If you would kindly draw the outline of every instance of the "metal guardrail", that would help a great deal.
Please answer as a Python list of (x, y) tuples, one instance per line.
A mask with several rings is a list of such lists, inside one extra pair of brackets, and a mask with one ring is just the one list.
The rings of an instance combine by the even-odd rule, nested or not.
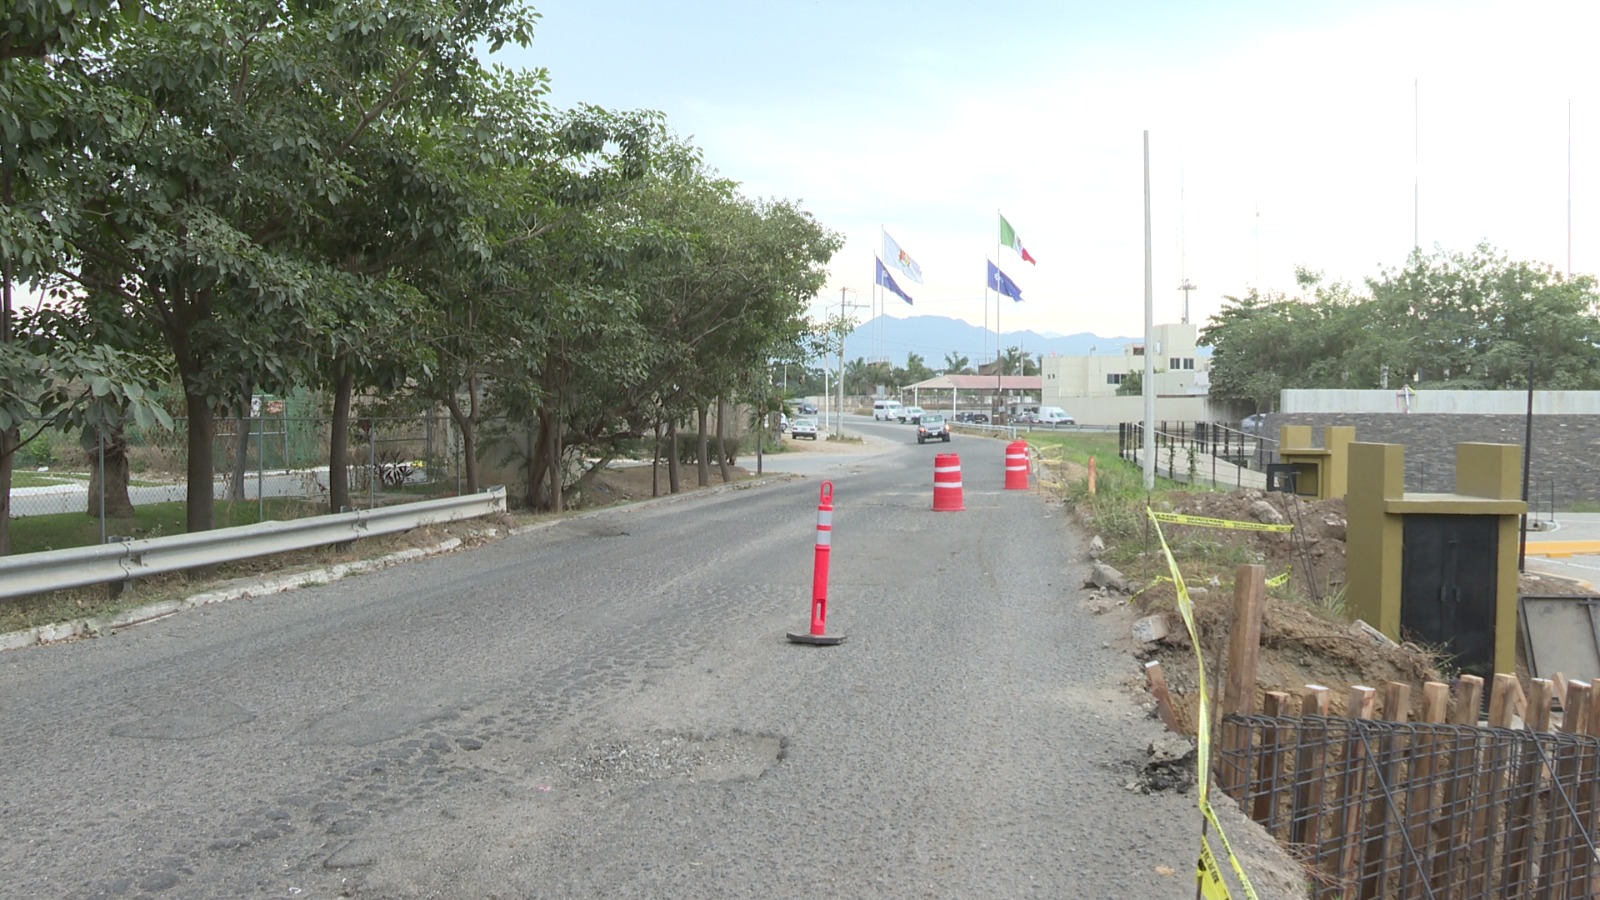
[(406, 531), (423, 526), (477, 517), (506, 510), (505, 487), (495, 487), (476, 494), (286, 521), (277, 521), (157, 538), (119, 541), (102, 545), (0, 557), (0, 600), (90, 585), (117, 583), (135, 578)]

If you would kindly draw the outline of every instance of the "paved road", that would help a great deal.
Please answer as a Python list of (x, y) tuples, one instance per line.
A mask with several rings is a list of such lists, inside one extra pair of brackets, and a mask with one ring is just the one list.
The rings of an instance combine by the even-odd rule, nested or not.
[[(1003, 491), (1003, 442), (960, 437), (932, 448), (906, 443), (837, 471), (830, 628), (850, 638), (837, 648), (789, 645), (782, 634), (805, 626), (818, 481), (811, 477), (591, 514), (466, 552), (285, 595), (208, 607), (100, 640), (0, 654), (0, 823), (0, 895), (7, 897), (1037, 897), (1190, 898), (1199, 824), (1191, 795), (1129, 793), (1123, 786), (1160, 726), (1135, 714), (1120, 683), (1137, 671), (1131, 658), (1105, 648), (1105, 625), (1079, 607), (1083, 549), (1060, 513), (1029, 493)], [(947, 449), (962, 454), (966, 512), (931, 513), (932, 456)]]

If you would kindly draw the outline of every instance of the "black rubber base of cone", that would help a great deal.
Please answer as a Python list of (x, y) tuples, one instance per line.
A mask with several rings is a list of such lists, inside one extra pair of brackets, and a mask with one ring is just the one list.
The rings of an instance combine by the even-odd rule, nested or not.
[(816, 635), (808, 633), (792, 633), (787, 633), (788, 640), (792, 642), (823, 646), (829, 646), (843, 643), (847, 639), (842, 635)]

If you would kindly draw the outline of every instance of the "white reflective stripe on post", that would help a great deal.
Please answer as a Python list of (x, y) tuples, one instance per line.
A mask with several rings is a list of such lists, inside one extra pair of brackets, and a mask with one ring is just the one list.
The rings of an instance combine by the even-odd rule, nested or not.
[(831, 546), (831, 530), (819, 529), (817, 533), (816, 546), (820, 547)]
[(934, 470), (936, 474), (939, 473), (947, 473), (954, 472), (958, 473), (961, 471), (960, 466), (943, 466), (945, 467), (936, 466)]
[(1009, 466), (1004, 467), (1006, 471), (1027, 471), (1028, 466), (1024, 465), (1016, 466)]
[(831, 528), (832, 510), (819, 510), (818, 519), (818, 528)]
[(935, 482), (934, 489), (958, 489), (962, 488), (962, 484), (959, 480), (955, 482)]

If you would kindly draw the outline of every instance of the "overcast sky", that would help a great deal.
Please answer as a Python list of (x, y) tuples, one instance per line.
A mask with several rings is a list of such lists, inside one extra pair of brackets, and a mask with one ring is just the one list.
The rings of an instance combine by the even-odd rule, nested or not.
[[(550, 69), (555, 104), (657, 109), (749, 195), (795, 199), (847, 238), (821, 299), (837, 307), (843, 287), (870, 301), (874, 257), (884, 227), (922, 267), (925, 284), (898, 279), (916, 306), (889, 297), (888, 315), (937, 314), (993, 326), (994, 303), (984, 304), (984, 260), (991, 257), (1022, 287), (1026, 300), (1001, 310), (1005, 329), (1135, 335), (1144, 327), (1142, 131), (1150, 131), (1156, 321), (1180, 319), (1184, 275), (1195, 284), (1189, 318), (1202, 325), (1229, 293), (1293, 289), (1296, 264), (1354, 283), (1404, 262), (1416, 229), (1423, 247), (1463, 251), (1484, 240), (1517, 257), (1568, 267), (1568, 160), (1570, 103), (1572, 270), (1593, 273), (1600, 267), (1600, 84), (1592, 50), (1600, 31), (1600, 2), (1355, 0), (1334, 3), (1023, 0), (991, 4), (937, 0), (684, 0), (534, 0), (543, 17), (531, 49), (501, 54), (499, 62)], [(1004, 213), (1039, 264), (1032, 267), (997, 245), (997, 211)], [(1420, 216), (1413, 216), (1413, 188), (1419, 182)]]

